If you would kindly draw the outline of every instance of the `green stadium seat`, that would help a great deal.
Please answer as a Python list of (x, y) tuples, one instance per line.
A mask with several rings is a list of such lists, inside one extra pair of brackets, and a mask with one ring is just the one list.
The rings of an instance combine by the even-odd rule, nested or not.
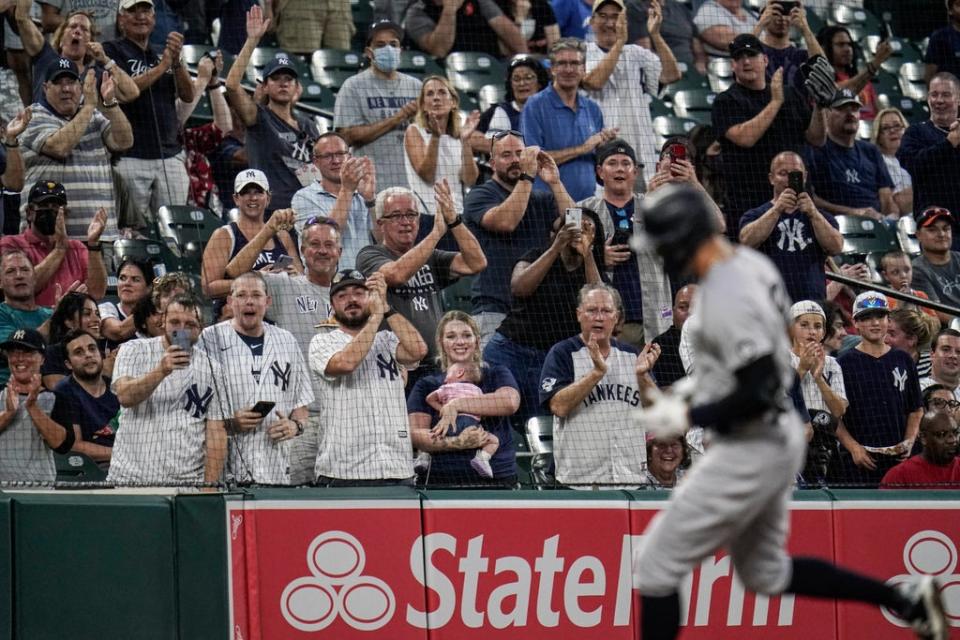
[(916, 235), (917, 229), (915, 220), (912, 215), (907, 215), (900, 218), (897, 222), (897, 237), (901, 250), (911, 256), (915, 256), (920, 255), (921, 249)]
[(709, 89), (709, 80), (707, 76), (699, 74), (695, 69), (687, 69), (678, 81), (665, 86), (661, 91), (660, 98), (668, 102), (672, 102), (673, 97), (677, 92), (689, 90)]
[(712, 107), (717, 94), (707, 89), (691, 89), (679, 91), (673, 95), (673, 108), (676, 116), (694, 120), (702, 124), (712, 124)]
[[(656, 142), (657, 148), (661, 148), (668, 137), (679, 135), (688, 135), (691, 130), (699, 124), (694, 120), (681, 118), (671, 115), (665, 116), (658, 116), (653, 119), (653, 127), (656, 138)], [(652, 175), (652, 169), (649, 174)]]
[(335, 91), (342, 85), (344, 81), (358, 72), (363, 60), (361, 55), (355, 52), (348, 52), (332, 49), (321, 49), (313, 52), (310, 59), (310, 66), (313, 79), (318, 83)]
[(444, 76), (444, 70), (433, 57), (426, 53), (415, 50), (404, 50), (401, 54), (401, 61), (397, 71), (422, 79), (430, 75), (435, 75)]
[(527, 445), (531, 454), (530, 471), (532, 480), (537, 489), (553, 486), (557, 483), (552, 473), (553, 459), (553, 416), (534, 416), (529, 419), (525, 425)]
[[(850, 6), (846, 3), (836, 2), (830, 9), (828, 20), (829, 24), (852, 28), (866, 35), (880, 33), (881, 22), (874, 14), (863, 8)], [(858, 37), (853, 37), (854, 42), (863, 41)], [(850, 35), (853, 36), (853, 30)]]
[(672, 108), (668, 104), (657, 98), (651, 98), (649, 105), (648, 104), (652, 118), (664, 116), (673, 117), (674, 115)]
[(505, 67), (500, 61), (485, 53), (469, 52), (453, 52), (446, 57), (446, 73), (448, 78), (458, 92), (462, 94), (466, 93), (477, 94), (484, 85), (503, 85), (505, 78)]
[[(919, 51), (909, 42), (905, 40), (895, 38), (891, 38), (890, 42), (893, 52), (889, 58), (880, 67), (885, 71), (892, 74), (897, 74), (901, 65), (905, 63), (921, 62), (922, 57)], [(866, 53), (868, 54), (868, 58), (872, 59), (875, 55), (882, 38), (878, 35), (868, 35), (864, 40)]]
[(921, 62), (915, 62), (911, 63), (905, 63), (899, 67), (900, 84), (903, 95), (918, 101), (925, 101), (927, 91), (924, 79), (925, 69), (925, 65)]
[(861, 120), (859, 124), (858, 129), (857, 137), (861, 140), (865, 141), (869, 141), (871, 137), (873, 129), (873, 121), (865, 120)]
[(897, 237), (888, 227), (885, 223), (857, 216), (837, 215), (836, 219), (843, 239), (843, 247), (837, 263), (861, 262), (871, 256), (875, 258), (884, 253), (900, 249)]
[(87, 455), (77, 452), (71, 452), (67, 454), (54, 453), (57, 482), (73, 483), (106, 482), (107, 473), (103, 470)]
[[(219, 217), (209, 210), (197, 207), (185, 206), (165, 206), (159, 208), (157, 212), (157, 226), (159, 234), (175, 257), (189, 260), (192, 267), (192, 261), (201, 259), (204, 248), (215, 230), (223, 224)], [(184, 270), (177, 268), (171, 270)]]
[(335, 103), (335, 95), (331, 89), (311, 80), (303, 82), (303, 90), (299, 102), (304, 105), (312, 106), (318, 109), (328, 110), (332, 113)]
[(114, 268), (110, 270), (115, 272), (118, 265), (125, 259), (129, 257), (143, 262), (158, 263), (163, 263), (165, 245), (161, 241), (150, 239), (118, 239), (113, 244)]
[(485, 85), (480, 90), (478, 94), (480, 111), (485, 111), (490, 107), (499, 103), (505, 100), (506, 94), (505, 86), (500, 85)]
[(712, 91), (719, 93), (726, 90), (734, 81), (732, 65), (732, 60), (728, 58), (711, 58), (707, 66), (709, 87)]
[(207, 45), (188, 44), (190, 45), (184, 45), (182, 49), (182, 60), (191, 67), (196, 66), (204, 55), (212, 51), (216, 50), (216, 47)]
[(465, 276), (460, 278), (455, 282), (442, 290), (441, 295), (444, 311), (457, 310), (472, 313), (473, 307), (471, 289), (475, 276)]
[(205, 92), (201, 96), (186, 123), (185, 128), (189, 128), (206, 124), (212, 122), (213, 118), (212, 108), (209, 97)]

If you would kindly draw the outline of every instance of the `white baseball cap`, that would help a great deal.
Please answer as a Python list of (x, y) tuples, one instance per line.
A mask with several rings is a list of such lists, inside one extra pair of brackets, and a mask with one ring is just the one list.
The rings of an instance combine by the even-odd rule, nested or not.
[(234, 188), (234, 193), (241, 193), (242, 189), (250, 184), (254, 184), (260, 187), (266, 192), (270, 192), (269, 183), (266, 176), (262, 171), (254, 169), (247, 169), (238, 173), (235, 179)]
[(148, 4), (153, 8), (154, 4), (153, 0), (122, 0), (117, 7), (121, 10), (128, 10), (132, 9), (135, 5), (140, 4)]
[(821, 306), (815, 302), (810, 300), (802, 300), (793, 304), (790, 309), (790, 316), (792, 321), (803, 315), (810, 314), (815, 314), (821, 316), (824, 320), (826, 319), (825, 314)]
[(885, 296), (875, 291), (868, 291), (858, 295), (853, 303), (852, 314), (855, 320), (862, 315), (873, 312), (889, 313), (890, 311), (888, 302)]

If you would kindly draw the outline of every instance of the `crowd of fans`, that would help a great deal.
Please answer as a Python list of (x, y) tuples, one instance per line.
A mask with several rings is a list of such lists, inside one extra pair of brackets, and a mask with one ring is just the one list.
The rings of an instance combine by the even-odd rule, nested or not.
[[(356, 32), (346, 0), (230, 0), (219, 3), (219, 47), (236, 58), (223, 78), (224, 55), (208, 55), (192, 69), (183, 58), (184, 43), (200, 40), (213, 13), (164, 0), (117, 0), (87, 3), (0, 0), (9, 70), (23, 104), (2, 124), (0, 278), (0, 481), (55, 482), (57, 454), (84, 454), (116, 484), (194, 484), (220, 482), (349, 486), (369, 484), (517, 486), (527, 425), (553, 423), (551, 479), (562, 486), (673, 487), (710, 444), (709, 425), (696, 425), (684, 439), (649, 439), (633, 420), (656, 387), (681, 392), (698, 354), (683, 328), (712, 320), (697, 313), (697, 283), (671, 280), (661, 258), (642, 243), (641, 199), (670, 184), (687, 183), (712, 198), (719, 224), (731, 239), (765, 254), (780, 270), (791, 298), (789, 328), (797, 379), (790, 399), (807, 421), (809, 461), (799, 481), (807, 485), (960, 488), (957, 442), (960, 401), (960, 333), (952, 325), (960, 311), (960, 192), (952, 178), (960, 173), (960, 0), (945, 0), (948, 25), (931, 35), (925, 56), (928, 117), (908, 119), (896, 108), (882, 108), (872, 81), (895, 50), (885, 37), (865, 60), (847, 28), (831, 25), (814, 34), (807, 19), (826, 3), (768, 0), (758, 15), (739, 0), (396, 0), (375, 3), (376, 20), (361, 37), (365, 67), (339, 86), (328, 132), (300, 107), (305, 81), (303, 56), (321, 47), (349, 49)], [(114, 244), (149, 237), (160, 207), (189, 204), (214, 210), (224, 221), (206, 242), (199, 273), (166, 272), (133, 256), (113, 264)], [(415, 77), (399, 70), (407, 46), (440, 59), (454, 52), (481, 52), (506, 61), (505, 98), (480, 114), (445, 76)], [(711, 125), (660, 140), (650, 106), (670, 85), (722, 63), (731, 67), (730, 85), (712, 103)], [(867, 256), (844, 253), (843, 220), (896, 232), (916, 227), (916, 244)], [(248, 87), (248, 70), (267, 38), (284, 50), (257, 64), (257, 88)], [(449, 292), (470, 280), (470, 313), (450, 309)], [(185, 129), (204, 94), (213, 122)]]

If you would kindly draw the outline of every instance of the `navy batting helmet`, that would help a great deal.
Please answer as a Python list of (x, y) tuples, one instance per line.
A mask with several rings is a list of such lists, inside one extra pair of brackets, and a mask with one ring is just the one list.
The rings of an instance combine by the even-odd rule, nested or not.
[(640, 204), (640, 212), (644, 226), (641, 242), (654, 248), (663, 259), (665, 268), (672, 279), (683, 275), (697, 248), (720, 230), (715, 208), (709, 198), (703, 192), (688, 185), (669, 185), (643, 198)]

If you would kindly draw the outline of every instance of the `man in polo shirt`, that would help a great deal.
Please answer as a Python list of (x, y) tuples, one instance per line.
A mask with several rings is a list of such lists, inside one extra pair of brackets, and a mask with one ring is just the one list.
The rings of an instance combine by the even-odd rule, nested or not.
[(300, 88), (298, 74), (286, 53), (278, 53), (262, 68), (263, 88), (266, 104), (258, 104), (240, 85), (251, 57), (269, 26), (271, 20), (263, 18), (263, 10), (256, 4), (247, 12), (247, 38), (226, 79), (227, 99), (247, 129), (246, 140), (249, 167), (265, 172), (272, 189), (271, 200), (266, 213), (268, 219), (274, 210), (289, 208), (295, 192), (314, 181), (313, 167), (310, 163), (313, 146), (319, 134), (312, 120), (294, 111)]
[[(957, 224), (955, 216), (947, 209), (935, 206), (921, 211), (916, 217), (917, 227), (917, 237), (922, 253), (912, 261), (913, 271), (912, 287), (923, 292), (932, 300), (960, 308), (960, 252), (951, 250), (954, 232)], [(943, 324), (948, 324), (953, 316), (937, 312)]]
[(741, 219), (740, 242), (760, 251), (772, 259), (780, 271), (792, 301), (823, 299), (826, 294), (824, 261), (829, 256), (838, 254), (842, 250), (843, 240), (837, 221), (829, 214), (821, 212), (815, 205), (811, 195), (803, 191), (796, 193), (790, 186), (789, 175), (798, 171), (806, 180), (806, 170), (802, 159), (798, 154), (788, 151), (776, 155), (771, 163), (768, 178), (773, 190), (772, 200), (744, 213)]
[[(550, 58), (553, 81), (548, 87), (528, 100), (521, 114), (521, 126), (524, 144), (531, 146), (538, 146), (550, 155), (559, 167), (561, 181), (574, 201), (592, 196), (596, 189), (595, 166), (593, 153), (597, 146), (616, 137), (617, 129), (604, 129), (604, 119), (600, 106), (593, 100), (578, 92), (585, 73), (585, 45), (579, 40), (564, 37), (551, 47)], [(549, 186), (538, 178), (533, 188), (548, 191)]]
[(946, 328), (941, 330), (934, 340), (931, 346), (931, 369), (930, 376), (920, 379), (919, 384), (922, 391), (935, 384), (940, 385), (951, 391), (956, 399), (960, 401), (960, 332), (951, 328)]
[(862, 104), (855, 93), (849, 89), (840, 89), (827, 111), (827, 140), (823, 146), (808, 148), (806, 156), (812, 183), (815, 191), (814, 200), (819, 208), (834, 214), (861, 216), (881, 220), (887, 215), (898, 216), (899, 210), (893, 198), (893, 184), (882, 155), (876, 145), (857, 139), (860, 122), (860, 111)]
[(369, 157), (376, 161), (378, 189), (396, 186), (408, 186), (405, 167), (404, 133), (409, 121), (417, 112), (417, 99), (422, 84), (419, 79), (397, 71), (401, 60), (401, 42), (404, 36), (403, 28), (390, 20), (381, 20), (372, 24), (368, 32), (364, 55), (370, 63), (369, 68), (346, 80), (336, 96), (334, 123), (336, 129), (353, 149), (354, 155)]
[(163, 51), (157, 51), (149, 41), (157, 23), (152, 0), (122, 0), (119, 4), (118, 25), (123, 37), (103, 44), (105, 53), (131, 76), (140, 91), (139, 98), (121, 107), (131, 123), (135, 144), (116, 165), (116, 169), (123, 178), (130, 200), (143, 220), (150, 220), (161, 205), (184, 205), (187, 201), (189, 182), (184, 161), (184, 151), (179, 135), (180, 129), (175, 107), (176, 98), (187, 104), (193, 101), (193, 86), (191, 78), (181, 59), (183, 35), (175, 31), (168, 34)]
[[(492, 179), (471, 189), (465, 199), (463, 216), (468, 226), (477, 238), (488, 261), (488, 267), (478, 274), (472, 287), (473, 313), (481, 332), (481, 350), (485, 347), (511, 308), (510, 279), (517, 259), (531, 249), (538, 247), (549, 234), (554, 220), (574, 204), (560, 179), (559, 170), (551, 157), (536, 146), (525, 146), (519, 132), (508, 131), (492, 136), (490, 164), (494, 174)], [(534, 177), (540, 177), (550, 188), (549, 192), (533, 190)]]
[(107, 212), (102, 207), (86, 228), (86, 244), (68, 238), (67, 229), (72, 211), (67, 208), (67, 194), (62, 184), (40, 180), (30, 189), (26, 211), (28, 226), (23, 234), (0, 237), (0, 252), (4, 253), (11, 250), (21, 250), (35, 266), (36, 304), (52, 307), (57, 303), (57, 286), (63, 294), (72, 287), (85, 284), (88, 292), (96, 299), (102, 298), (106, 290), (106, 270), (102, 258), (100, 241), (107, 219)]
[(64, 453), (70, 451), (74, 441), (73, 431), (55, 423), (50, 416), (56, 399), (53, 393), (42, 388), (40, 370), (44, 358), (45, 344), (42, 336), (33, 329), (21, 328), (10, 332), (0, 347), (12, 370), (12, 377), (0, 393), (0, 481), (27, 481), (51, 483), (55, 481), (56, 473), (53, 451)]
[(83, 238), (99, 209), (104, 208), (107, 215), (104, 239), (115, 240), (118, 233), (114, 208), (114, 183), (110, 165), (111, 155), (131, 148), (134, 142), (131, 126), (116, 100), (114, 82), (110, 72), (104, 72), (98, 93), (95, 74), (90, 69), (80, 78), (75, 64), (67, 58), (59, 58), (58, 62), (49, 66), (43, 87), (45, 99), (31, 106), (31, 119), (21, 139), (27, 185), (55, 176), (71, 194), (71, 208), (66, 231), (71, 238)]
[(320, 174), (320, 179), (294, 193), (291, 205), (296, 213), (296, 228), (298, 233), (302, 233), (305, 221), (320, 216), (336, 222), (342, 232), (343, 252), (340, 259), (340, 269), (354, 269), (357, 255), (361, 249), (369, 244), (372, 226), (371, 215), (375, 205), (376, 187), (376, 172), (373, 160), (368, 157), (352, 157), (345, 139), (338, 133), (328, 132), (318, 138), (313, 151), (314, 162)]
[(766, 199), (769, 193), (768, 170), (773, 157), (784, 151), (800, 152), (805, 144), (822, 145), (826, 139), (824, 119), (819, 107), (811, 110), (806, 99), (793, 87), (784, 85), (783, 70), (777, 70), (768, 82), (766, 74), (768, 61), (761, 42), (750, 33), (737, 36), (729, 46), (735, 81), (728, 89), (717, 96), (712, 110), (713, 126), (721, 142), (724, 170), (728, 185), (726, 214), (728, 235), (735, 237), (740, 227), (740, 218), (745, 212)]
[(839, 481), (876, 485), (887, 471), (911, 453), (923, 412), (921, 394), (915, 366), (911, 356), (905, 352), (888, 346), (884, 341), (887, 331), (889, 310), (885, 295), (869, 291), (857, 296), (853, 306), (854, 321), (862, 339), (859, 344), (837, 360), (842, 371), (849, 406), (835, 434), (848, 455), (840, 457)]
[(959, 430), (957, 423), (950, 414), (943, 412), (933, 412), (925, 415), (920, 423), (919, 438), (922, 445), (922, 452), (895, 466), (883, 477), (880, 488), (885, 489), (960, 489), (960, 459), (957, 455)]

